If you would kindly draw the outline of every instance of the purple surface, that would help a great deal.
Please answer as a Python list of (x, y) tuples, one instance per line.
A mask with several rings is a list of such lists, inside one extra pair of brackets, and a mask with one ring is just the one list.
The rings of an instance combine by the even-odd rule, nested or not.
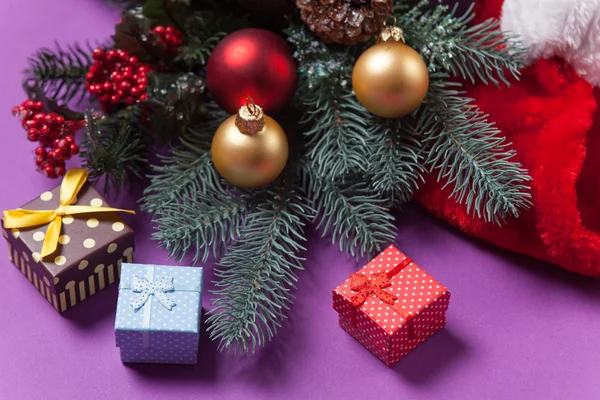
[[(240, 357), (216, 352), (216, 344), (209, 341), (205, 331), (201, 337), (201, 359), (198, 366), (122, 365), (113, 332), (117, 289), (116, 285), (60, 317), (9, 262), (4, 245), (0, 249), (0, 399), (188, 399), (356, 399), (600, 399), (600, 282), (569, 274), (554, 267), (500, 251), (471, 240), (412, 207), (401, 216), (397, 245), (452, 291), (447, 327), (399, 363), (391, 370), (337, 326), (337, 317), (331, 307), (331, 290), (358, 267), (316, 234), (310, 241), (306, 272), (300, 273), (297, 300), (284, 327), (270, 346), (251, 356)], [(33, 171), (32, 153), (34, 146), (25, 140), (25, 134), (8, 111), (24, 98), (19, 82), (26, 58), (40, 46), (52, 46), (54, 39), (62, 43), (101, 39), (110, 33), (118, 15), (99, 0), (26, 1), (4, 0), (0, 2), (1, 72), (0, 117), (4, 142), (0, 172), (2, 191), (0, 209), (15, 208), (56, 184)], [(152, 228), (146, 215), (128, 218), (137, 235), (137, 262), (166, 263), (165, 252), (148, 239)], [(115, 206), (133, 208), (138, 191), (111, 201)], [(213, 280), (212, 268), (207, 267), (205, 282)], [(204, 308), (210, 308), (209, 296), (204, 297)]]

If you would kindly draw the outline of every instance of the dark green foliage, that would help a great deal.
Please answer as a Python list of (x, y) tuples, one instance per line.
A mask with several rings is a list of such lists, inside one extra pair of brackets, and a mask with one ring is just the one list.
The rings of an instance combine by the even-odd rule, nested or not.
[[(448, 7), (424, 1), (396, 1), (395, 15), (409, 45), (422, 55), (430, 71), (430, 90), (422, 107), (404, 118), (386, 120), (371, 115), (355, 100), (351, 80), (353, 64), (368, 44), (346, 47), (323, 44), (294, 16), (285, 32), (298, 62), (299, 82), (293, 105), (275, 117), (286, 127), (290, 143), (290, 159), (282, 176), (268, 186), (250, 191), (236, 188), (222, 180), (213, 166), (210, 151), (212, 136), (227, 115), (214, 104), (203, 88), (204, 68), (212, 49), (226, 33), (248, 26), (279, 27), (283, 21), (266, 12), (258, 16), (255, 7), (270, 8), (270, 1), (252, 2), (237, 0), (151, 0), (126, 2), (114, 36), (115, 46), (153, 65), (144, 110), (150, 110), (151, 131), (142, 122), (142, 106), (127, 107), (102, 118), (87, 113), (88, 126), (83, 138), (82, 155), (93, 181), (105, 177), (108, 189), (120, 190), (128, 179), (143, 176), (148, 152), (158, 153), (158, 162), (151, 167), (150, 183), (143, 196), (141, 208), (151, 214), (157, 230), (154, 236), (172, 257), (181, 258), (192, 252), (195, 261), (219, 260), (214, 305), (208, 320), (211, 337), (220, 341), (221, 348), (247, 352), (265, 344), (276, 332), (291, 303), (298, 269), (302, 267), (304, 224), (311, 221), (347, 254), (365, 260), (395, 240), (395, 224), (389, 208), (407, 203), (428, 172), (445, 181), (455, 199), (466, 204), (471, 214), (499, 224), (530, 205), (527, 172), (513, 160), (514, 153), (498, 131), (464, 94), (456, 78), (505, 85), (521, 68), (523, 49), (512, 39), (503, 37), (492, 20), (467, 28), (472, 15), (457, 17)], [(91, 51), (75, 46), (64, 51), (43, 49), (32, 61), (30, 90), (49, 104), (73, 99), (81, 90)], [(184, 32), (184, 42), (177, 57), (168, 54), (150, 31), (157, 25), (172, 25)], [(169, 143), (169, 149), (154, 151), (151, 143)], [(293, 0), (283, 0), (281, 9), (293, 6)]]
[(166, 204), (160, 211), (154, 221), (157, 225), (157, 231), (153, 234), (153, 238), (160, 241), (161, 245), (167, 249), (170, 257), (180, 259), (190, 252), (194, 253), (194, 262), (201, 261), (206, 262), (209, 256), (218, 259), (225, 250), (228, 244), (240, 235), (240, 228), (244, 223), (249, 207), (244, 198), (221, 192), (201, 192), (195, 195), (182, 196), (174, 201)]
[(149, 89), (152, 95), (145, 104), (152, 109), (151, 120), (153, 129), (161, 139), (161, 143), (165, 143), (177, 138), (184, 134), (186, 130), (200, 120), (205, 112), (203, 94), (205, 89), (203, 81), (196, 75), (190, 73), (178, 75), (153, 73), (149, 79)]
[(410, 117), (399, 119), (375, 119), (376, 132), (371, 141), (370, 154), (376, 154), (370, 161), (368, 173), (370, 177), (370, 190), (374, 193), (378, 193), (395, 205), (403, 205), (411, 199), (414, 191), (418, 186), (419, 181), (422, 181), (425, 170), (423, 163), (421, 137), (422, 133), (418, 131), (415, 120)]
[(210, 146), (213, 134), (220, 124), (228, 115), (216, 107), (213, 103), (207, 105), (208, 110), (206, 118), (201, 120), (196, 127), (189, 129), (188, 134), (181, 138), (181, 144), (172, 148), (171, 154), (160, 156), (161, 163), (152, 167), (153, 171), (150, 177), (150, 184), (145, 191), (142, 209), (159, 216), (163, 208), (172, 203), (177, 203), (181, 199), (191, 199), (199, 193), (222, 193), (224, 190), (221, 184), (220, 179), (213, 166), (210, 155)]
[(460, 89), (460, 84), (435, 80), (431, 82), (426, 107), (422, 113), (424, 117), (420, 127), (424, 133), (424, 141), (428, 147), (426, 163), (433, 171), (438, 171), (438, 178), (446, 181), (445, 186), (453, 185), (452, 194), (458, 201), (467, 205), (468, 211), (489, 221), (499, 224), (502, 219), (508, 216), (518, 217), (519, 209), (526, 208), (530, 205), (527, 181), (531, 179), (519, 163), (513, 160), (515, 153), (497, 128), (487, 121), (487, 115), (483, 114)]
[(90, 56), (92, 49), (90, 45), (82, 46), (76, 43), (63, 48), (57, 42), (56, 49), (42, 48), (31, 57), (29, 59), (29, 66), (25, 72), (25, 86), (36, 86), (42, 89), (47, 97), (55, 101), (66, 103), (75, 98), (81, 101), (87, 92), (85, 86), (85, 76), (92, 63), (91, 56)]
[(323, 235), (331, 235), (333, 243), (338, 243), (341, 251), (362, 260), (374, 254), (394, 240), (395, 236), (394, 218), (389, 214), (390, 201), (382, 198), (368, 186), (367, 180), (356, 177), (350, 183), (342, 183), (336, 182), (326, 177), (319, 177), (317, 172), (306, 163), (304, 178), (307, 193), (314, 209), (318, 211), (316, 218), (317, 228), (322, 230)]
[(292, 293), (297, 279), (295, 271), (302, 268), (300, 253), (305, 250), (300, 243), (305, 241), (301, 216), (312, 213), (301, 188), (293, 177), (287, 177), (279, 180), (276, 184), (254, 193), (253, 200), (255, 204), (253, 210), (247, 217), (246, 223), (240, 228), (239, 237), (230, 247), (228, 252), (221, 260), (216, 275), (220, 279), (216, 284), (214, 307), (210, 312), (208, 321), (211, 338), (219, 340), (221, 348), (244, 352), (251, 351), (269, 341), (279, 328), (293, 297)]
[(426, 61), (430, 70), (434, 72), (444, 70), (451, 74), (473, 82), (479, 80), (485, 83), (503, 84), (509, 84), (505, 72), (516, 77), (523, 64), (525, 48), (511, 36), (507, 36), (499, 30), (499, 21), (491, 19), (487, 20), (477, 25), (469, 27), (468, 23), (473, 20), (472, 5), (464, 15), (456, 17), (457, 6), (450, 10), (447, 6), (439, 6), (431, 9), (429, 0), (422, 0), (419, 4), (405, 13), (397, 13), (398, 23), (404, 31), (408, 43), (420, 53)]
[(147, 160), (147, 156), (149, 141), (148, 130), (139, 121), (139, 111), (136, 106), (122, 111), (100, 120), (92, 115), (91, 111), (86, 111), (86, 119), (87, 125), (84, 132), (81, 145), (82, 151), (81, 155), (84, 167), (89, 169), (89, 178), (91, 182), (96, 182), (101, 178), (105, 178), (105, 190), (108, 194), (111, 191), (120, 192), (127, 182), (135, 178), (142, 178)]

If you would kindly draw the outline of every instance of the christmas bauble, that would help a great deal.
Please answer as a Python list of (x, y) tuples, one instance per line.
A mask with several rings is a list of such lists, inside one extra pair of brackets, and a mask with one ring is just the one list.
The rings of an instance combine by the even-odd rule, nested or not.
[(268, 184), (278, 177), (285, 167), (288, 157), (288, 144), (286, 135), (280, 125), (272, 118), (264, 114), (262, 108), (253, 104), (242, 106), (236, 115), (232, 115), (219, 126), (213, 138), (211, 150), (213, 162), (216, 169), (222, 177), (234, 186), (249, 188), (255, 188)]
[(214, 49), (208, 61), (206, 76), (208, 89), (217, 103), (228, 112), (234, 114), (245, 102), (246, 97), (250, 96), (268, 112), (273, 112), (281, 109), (288, 103), (294, 92), (297, 82), (297, 67), (290, 48), (284, 39), (266, 30), (251, 28), (237, 31), (225, 37)]
[(378, 116), (386, 118), (395, 118), (405, 116), (419, 107), (426, 95), (429, 84), (429, 77), (427, 67), (421, 57), (415, 50), (391, 36), (388, 36), (366, 50), (358, 59), (354, 67), (352, 78), (352, 84), (358, 101), (370, 112)]

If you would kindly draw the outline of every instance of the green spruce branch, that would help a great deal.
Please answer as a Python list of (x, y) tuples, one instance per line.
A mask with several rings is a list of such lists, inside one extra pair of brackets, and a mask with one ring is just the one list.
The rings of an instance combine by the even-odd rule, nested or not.
[(391, 204), (388, 200), (380, 197), (378, 193), (371, 188), (364, 178), (357, 177), (347, 184), (336, 182), (327, 177), (319, 176), (317, 171), (311, 167), (309, 163), (305, 163), (304, 173), (304, 185), (312, 206), (316, 211), (316, 217), (317, 229), (322, 230), (323, 236), (331, 235), (332, 243), (339, 245), (340, 251), (344, 251), (350, 256), (362, 259), (373, 255), (394, 240), (395, 234), (394, 218), (389, 214), (389, 208)]
[(244, 198), (221, 192), (213, 192), (207, 193), (201, 192), (191, 196), (182, 196), (174, 202), (167, 203), (156, 215), (153, 221), (157, 224), (157, 229), (152, 238), (157, 240), (168, 250), (169, 256), (180, 260), (189, 252), (194, 254), (194, 264), (199, 261), (206, 262), (211, 255), (216, 260), (226, 251), (228, 244), (240, 235), (240, 227), (244, 225), (249, 209), (249, 204)]
[(203, 120), (195, 127), (188, 130), (187, 134), (181, 137), (179, 145), (173, 147), (168, 155), (159, 156), (162, 163), (153, 166), (150, 176), (150, 185), (146, 188), (142, 202), (142, 209), (160, 218), (160, 214), (165, 207), (173, 203), (178, 203), (180, 198), (192, 198), (199, 193), (224, 193), (220, 177), (213, 167), (210, 152), (210, 146), (213, 134), (227, 115), (222, 111), (217, 111)]
[(376, 123), (377, 127), (376, 133), (371, 140), (372, 144), (369, 150), (371, 161), (369, 165), (370, 189), (373, 193), (379, 193), (382, 197), (387, 198), (395, 205), (402, 205), (409, 201), (418, 187), (419, 182), (423, 180), (424, 167), (422, 153), (421, 136), (417, 129), (415, 120), (411, 117), (397, 119), (377, 119)]
[(148, 139), (149, 135), (147, 129), (139, 121), (140, 116), (138, 107), (130, 107), (100, 120), (92, 115), (91, 111), (86, 111), (86, 126), (81, 144), (82, 151), (81, 155), (83, 166), (89, 170), (89, 177), (91, 182), (98, 182), (101, 178), (105, 178), (105, 191), (109, 193), (114, 190), (117, 194), (130, 180), (143, 178), (147, 157), (149, 143)]
[(425, 161), (432, 171), (437, 171), (438, 180), (446, 180), (444, 187), (452, 185), (453, 189), (451, 196), (461, 203), (465, 203), (469, 212), (489, 222), (500, 223), (501, 219), (510, 216), (519, 217), (519, 209), (526, 209), (531, 205), (528, 181), (532, 180), (523, 167), (514, 160), (515, 152), (493, 123), (487, 122), (487, 116), (478, 109), (460, 88), (460, 84), (434, 80), (431, 83), (421, 127), (424, 131), (424, 142), (428, 147)]
[(277, 331), (291, 303), (296, 280), (296, 271), (302, 268), (300, 253), (305, 250), (301, 243), (305, 241), (302, 220), (305, 215), (312, 213), (307, 200), (302, 193), (301, 187), (291, 178), (283, 178), (276, 184), (255, 192), (256, 205), (253, 211), (248, 214), (246, 222), (241, 228), (238, 240), (230, 246), (228, 252), (221, 260), (216, 275), (220, 279), (216, 284), (214, 307), (209, 313), (208, 324), (211, 338), (219, 340), (221, 348), (244, 352), (251, 351), (269, 341)]
[(404, 30), (407, 42), (421, 54), (432, 72), (445, 71), (454, 76), (474, 82), (479, 81), (486, 83), (510, 85), (508, 76), (517, 77), (524, 64), (525, 49), (515, 36), (502, 32), (498, 20), (490, 19), (473, 26), (467, 25), (474, 19), (473, 6), (462, 16), (456, 16), (457, 5), (451, 9), (445, 5), (439, 5), (432, 10), (429, 1), (422, 0), (418, 5), (403, 13), (396, 13), (399, 26)]
[(316, 42), (312, 34), (303, 26), (293, 22), (288, 30), (289, 40), (296, 48), (295, 55), (299, 62), (300, 81), (297, 100), (305, 115), (300, 123), (306, 127), (304, 134), (308, 139), (307, 148), (307, 155), (320, 175), (339, 177), (352, 173), (365, 172), (365, 159), (367, 155), (368, 144), (366, 138), (369, 137), (373, 118), (357, 101), (352, 91), (351, 82), (352, 59), (348, 52), (332, 50), (320, 42)]
[(57, 43), (55, 49), (42, 48), (29, 58), (29, 66), (25, 71), (25, 85), (29, 87), (34, 86), (41, 88), (49, 99), (62, 103), (66, 103), (76, 98), (79, 103), (86, 96), (85, 83), (85, 77), (92, 63), (91, 55), (92, 49), (90, 45), (83, 46), (76, 43), (63, 48)]

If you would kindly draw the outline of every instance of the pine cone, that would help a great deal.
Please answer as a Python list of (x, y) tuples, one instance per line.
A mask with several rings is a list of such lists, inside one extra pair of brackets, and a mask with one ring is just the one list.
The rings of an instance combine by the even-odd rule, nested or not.
[(366, 42), (379, 32), (387, 18), (393, 11), (393, 0), (296, 0), (296, 5), (301, 11), (302, 20), (326, 43), (337, 43), (347, 45), (351, 45), (361, 42)]

